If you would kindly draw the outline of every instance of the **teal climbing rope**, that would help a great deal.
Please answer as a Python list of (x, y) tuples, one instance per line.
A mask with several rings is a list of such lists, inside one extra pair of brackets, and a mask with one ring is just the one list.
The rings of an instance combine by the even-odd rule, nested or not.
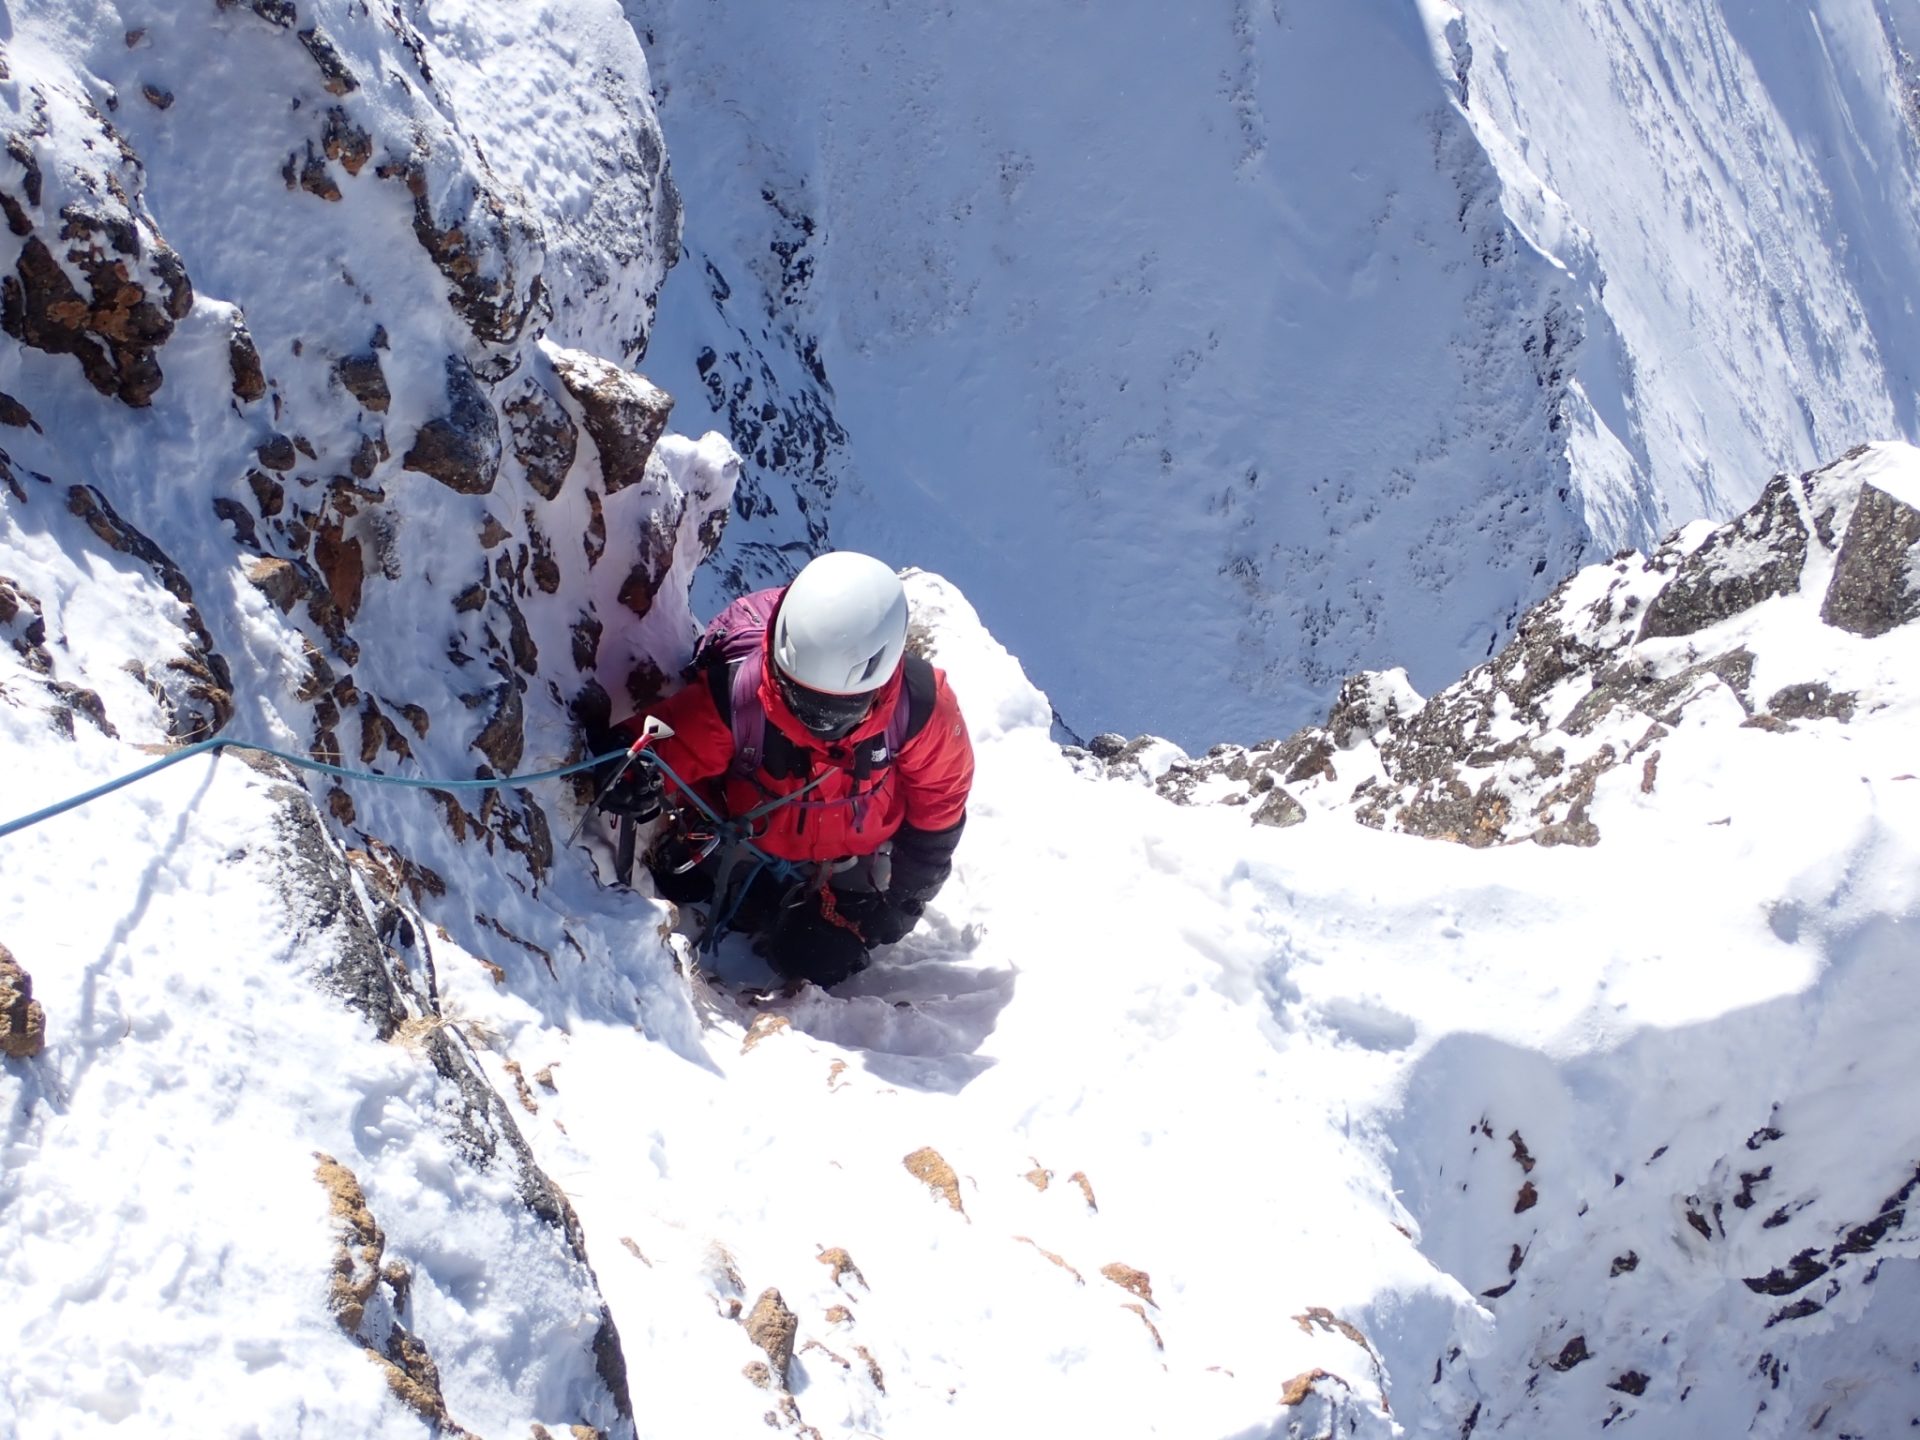
[(256, 743), (217, 737), (190, 745), (152, 764), (26, 816), (0, 824), (0, 840), (135, 783), (201, 754), (226, 749), (253, 751), (276, 758), (302, 769), (356, 781), (423, 789), (487, 789), (516, 787), (578, 773), (622, 757), (623, 749), (592, 757), (564, 766), (524, 775), (458, 780), (404, 777), (352, 770)]

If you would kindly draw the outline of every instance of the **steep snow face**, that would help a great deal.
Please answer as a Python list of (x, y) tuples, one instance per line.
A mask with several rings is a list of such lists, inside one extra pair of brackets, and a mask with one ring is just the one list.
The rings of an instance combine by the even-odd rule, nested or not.
[[(728, 554), (735, 584), (786, 570), (830, 537), (955, 575), (1079, 729), (1148, 729), (1189, 743), (1280, 733), (1318, 714), (1347, 670), (1396, 664), (1430, 690), (1492, 652), (1523, 610), (1590, 550), (1649, 545), (1677, 521), (1739, 509), (1771, 468), (1804, 468), (1856, 442), (1915, 434), (1912, 293), (1920, 289), (1910, 116), (1878, 5), (1852, 0), (1793, 10), (1762, 6), (1559, 7), (1366, 4), (905, 9), (868, 4), (832, 13), (625, 0), (648, 46), (689, 211), (687, 264), (668, 287), (651, 365), (673, 391), (706, 396), (751, 461)], [(1829, 45), (1815, 79), (1782, 64), (1812, 25)]]
[(1217, 12), (1137, 4), (1035, 13), (967, 7), (928, 14), (862, 6), (826, 17), (634, 0), (628, 8), (650, 43), (682, 185), (691, 198), (687, 264), (669, 292), (651, 363), (671, 387), (694, 395), (692, 367), (754, 461), (733, 551), (742, 572), (790, 562), (764, 546), (825, 536), (959, 576), (1072, 722), (1121, 714), (1183, 738), (1268, 732), (1303, 717), (1361, 657), (1401, 656), (1429, 683), (1483, 654), (1548, 576), (1567, 570), (1589, 538), (1562, 452), (1567, 367), (1580, 342), (1579, 295), (1500, 210), (1494, 171), (1434, 72), (1427, 33), (1404, 5), (1371, 3), (1322, 13), (1245, 4)]
[(1524, 230), (1587, 277), (1590, 343), (1574, 369), (1617, 453), (1576, 426), (1575, 473), (1601, 475), (1617, 464), (1653, 488), (1674, 520), (1721, 513), (1749, 499), (1750, 476), (1804, 465), (1866, 439), (1920, 435), (1920, 318), (1913, 309), (1920, 267), (1920, 107), (1914, 106), (1912, 46), (1920, 41), (1920, 10), (1911, 4), (1829, 0), (1788, 8), (1735, 0), (1712, 4), (1534, 5), (1477, 0), (1446, 23), (1468, 110), (1506, 182), (1507, 208)]

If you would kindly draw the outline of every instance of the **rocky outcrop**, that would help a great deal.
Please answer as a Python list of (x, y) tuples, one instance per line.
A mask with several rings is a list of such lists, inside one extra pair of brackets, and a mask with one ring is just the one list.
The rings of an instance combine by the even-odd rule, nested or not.
[(1593, 845), (1603, 838), (1592, 809), (1599, 786), (1618, 783), (1651, 794), (1660, 781), (1661, 743), (1690, 715), (1708, 715), (1715, 723), (1783, 734), (1804, 723), (1849, 723), (1864, 703), (1860, 692), (1820, 676), (1754, 693), (1763, 627), (1753, 614), (1770, 602), (1801, 607), (1835, 630), (1872, 639), (1920, 617), (1920, 510), (1891, 494), (1907, 482), (1873, 483), (1892, 456), (1862, 447), (1822, 470), (1774, 478), (1747, 512), (1719, 528), (1697, 523), (1673, 534), (1648, 557), (1629, 551), (1571, 577), (1524, 617), (1508, 646), (1457, 683), (1423, 701), (1399, 670), (1349, 676), (1323, 724), (1250, 746), (1221, 745), (1194, 759), (1162, 740), (1104, 735), (1067, 752), (1084, 773), (1150, 785), (1175, 803), (1240, 805), (1256, 823), (1294, 825), (1317, 814), (1348, 816), (1366, 825), (1478, 847), (1529, 840), (1542, 845)]
[[(366, 1019), (381, 1039), (397, 1038), (406, 1026), (449, 1091), (440, 1108), (462, 1157), (474, 1167), (505, 1170), (524, 1210), (553, 1230), (578, 1270), (580, 1286), (598, 1307), (599, 1322), (590, 1343), (597, 1373), (620, 1416), (632, 1415), (624, 1356), (612, 1317), (601, 1299), (580, 1223), (571, 1205), (539, 1166), (504, 1099), (487, 1081), (458, 1032), (442, 1023), (425, 928), (402, 909), (401, 889), (408, 881), (407, 865), (399, 859), (364, 883), (326, 833), (305, 792), (285, 786), (274, 789), (278, 843), (270, 858), (291, 926), (295, 952), (318, 958), (314, 980)], [(322, 1157), (322, 1174), (347, 1229), (348, 1262), (334, 1288), (334, 1310), (343, 1325), (357, 1314), (353, 1329), (425, 1389), (423, 1373), (405, 1353), (395, 1356), (391, 1332), (382, 1332), (376, 1289), (368, 1278), (378, 1260), (367, 1261), (366, 1251), (383, 1243), (369, 1213), (358, 1219), (350, 1199), (359, 1187)], [(257, 757), (258, 767), (276, 773), (281, 762)], [(423, 994), (414, 975), (427, 975), (429, 988)]]
[(559, 379), (581, 409), (586, 429), (598, 453), (605, 491), (611, 493), (639, 483), (645, 476), (648, 461), (665, 429), (674, 401), (670, 395), (639, 376), (584, 352), (549, 346), (545, 347)]
[(521, 466), (529, 485), (545, 500), (556, 498), (577, 454), (578, 428), (564, 406), (543, 384), (528, 375), (501, 405), (507, 421), (512, 453)]
[(201, 739), (224, 728), (233, 716), (233, 680), (229, 664), (218, 651), (193, 601), (193, 590), (181, 568), (143, 532), (119, 515), (103, 494), (92, 487), (75, 485), (67, 489), (67, 509), (82, 521), (104, 545), (144, 565), (164, 589), (185, 606), (181, 621), (184, 634), (181, 653), (165, 661), (147, 681), (168, 720), (170, 736), (177, 739)]
[[(1648, 604), (1640, 633), (1641, 639), (1692, 635), (1772, 597), (1790, 594), (1798, 587), (1807, 556), (1808, 536), (1790, 478), (1782, 473), (1771, 480), (1754, 506), (1733, 522), (1714, 531), (1702, 545), (1674, 561), (1670, 578)], [(1672, 545), (1662, 547), (1661, 556), (1673, 554)]]
[[(0, 164), (0, 211), (22, 244), (12, 272), (0, 277), (0, 324), (16, 341), (48, 353), (73, 356), (92, 388), (136, 408), (150, 405), (164, 378), (157, 355), (195, 302), (184, 264), (157, 231), (138, 197), (139, 168), (115, 129), (86, 96), (34, 87), (34, 128), (7, 137), (4, 164)], [(90, 157), (80, 169), (70, 163), (76, 154)]]
[(335, 365), (335, 374), (341, 385), (366, 410), (376, 413), (386, 413), (390, 406), (391, 395), (378, 352), (370, 350), (363, 353), (344, 357)]
[[(543, 292), (539, 263), (544, 240), (539, 227), (523, 208), (509, 206), (481, 169), (446, 164), (428, 149), (378, 167), (379, 177), (403, 182), (413, 200), (413, 235), (449, 284), (449, 301), (480, 341), (505, 345), (519, 339)], [(449, 135), (446, 146), (458, 143)]]
[(777, 1289), (768, 1289), (762, 1293), (742, 1322), (752, 1342), (767, 1354), (772, 1373), (782, 1386), (786, 1385), (789, 1367), (793, 1357), (798, 1327), (797, 1318), (788, 1307)]
[(404, 469), (426, 474), (454, 490), (466, 494), (483, 494), (492, 490), (501, 460), (501, 439), (494, 407), (468, 364), (458, 356), (448, 356), (444, 366), (446, 410), (422, 426), (402, 462)]
[(1831, 626), (1870, 638), (1920, 617), (1920, 511), (1870, 483), (1863, 486), (1836, 563), (1834, 574), (1822, 605), (1821, 619)]
[(401, 1265), (383, 1262), (387, 1238), (372, 1214), (359, 1181), (352, 1170), (323, 1152), (315, 1152), (315, 1178), (327, 1193), (337, 1241), (328, 1303), (338, 1325), (379, 1365), (393, 1394), (434, 1427), (434, 1434), (453, 1440), (472, 1440), (471, 1434), (449, 1418), (437, 1367), (424, 1342), (402, 1322), (410, 1306), (411, 1272)]
[(0, 1053), (11, 1059), (31, 1059), (41, 1054), (45, 1039), (45, 1013), (40, 1003), (33, 999), (31, 978), (4, 945), (0, 945)]
[(236, 314), (229, 335), (228, 345), (232, 392), (236, 398), (249, 403), (263, 398), (268, 389), (259, 352), (242, 318)]

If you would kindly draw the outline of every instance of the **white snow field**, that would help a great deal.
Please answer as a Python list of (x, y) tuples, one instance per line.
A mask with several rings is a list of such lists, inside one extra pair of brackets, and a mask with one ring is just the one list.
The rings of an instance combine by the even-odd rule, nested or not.
[(687, 205), (686, 259), (665, 293), (648, 372), (689, 404), (702, 394), (749, 463), (725, 557), (735, 577), (790, 573), (808, 538), (909, 556), (961, 583), (1079, 732), (1152, 730), (1190, 745), (1258, 739), (1316, 718), (1343, 673), (1398, 664), (1430, 690), (1492, 653), (1523, 611), (1579, 562), (1745, 506), (1770, 472), (1816, 465), (1860, 441), (1919, 437), (1920, 10), (1909, 0), (1510, 3), (1380, 0), (1321, 6), (1288, 3), (788, 7), (625, 0), (653, 60), (664, 128)]
[[(1617, 408), (1573, 370), (1537, 386), (1548, 317), (1591, 305), (1566, 233), (1520, 240), (1512, 197), (1546, 167), (1549, 97), (1518, 78), (1498, 118), (1446, 97), (1448, 12), (1257, 7), (1204, 49), (1174, 11), (1032, 16), (1031, 42), (961, 74), (1000, 12), (835, 12), (803, 46), (785, 14), (707, 16), (755, 83), (715, 76), (712, 103), (761, 123), (789, 69), (819, 68), (818, 171), (759, 148), (781, 204), (827, 178), (899, 194), (898, 221), (805, 254), (848, 447), (831, 537), (906, 561), (916, 618), (965, 707), (980, 771), (955, 875), (920, 930), (847, 984), (754, 1007), (696, 975), (667, 905), (611, 882), (608, 838), (562, 779), (455, 790), (580, 759), (577, 707), (640, 702), (681, 664), (720, 575), (788, 565), (793, 516), (763, 514), (777, 466), (742, 464), (787, 418), (706, 430), (697, 376), (675, 415), (631, 365), (678, 384), (695, 330), (675, 295), (726, 269), (739, 307), (761, 304), (713, 241), (665, 277), (681, 214), (656, 119), (700, 93), (687, 31), (634, 34), (615, 1), (45, 0), (0, 8), (0, 826), (219, 734), (431, 789), (331, 778), (237, 751), (200, 756), (0, 840), (0, 1436), (958, 1437), (997, 1434), (1214, 1437), (1905, 1434), (1920, 1417), (1920, 1116), (1912, 1026), (1920, 991), (1920, 452), (1897, 439), (1839, 455), (1850, 421), (1905, 435), (1890, 331), (1824, 353), (1822, 380), (1720, 395), (1712, 345), (1668, 400), (1645, 379), (1669, 332), (1657, 286), (1621, 279), (1615, 350), (1634, 353), (1645, 460), (1582, 473)], [(1856, 134), (1890, 168), (1836, 211), (1850, 259), (1886, 275), (1863, 315), (1895, 304), (1901, 239), (1849, 228), (1899, 196), (1898, 146), (1852, 97)], [(1065, 167), (1074, 148), (1136, 157), (1179, 229), (1140, 229), (1119, 188)], [(1119, 683), (1166, 706), (1168, 739), (1062, 750), (1055, 712), (1148, 729)], [(1656, 533), (1704, 500), (1669, 477), (1680, 434), (1699, 438), (1733, 522)], [(1274, 288), (1215, 315), (1202, 246), (1273, 258)], [(1007, 185), (959, 186), (957, 93), (979, 100)], [(1491, 4), (1466, 18), (1477, 67), (1524, 54), (1521, 17)], [(1821, 150), (1813, 70), (1787, 129), (1752, 131), (1764, 157)], [(1214, 575), (1250, 506), (1263, 559), (1254, 603)], [(1392, 505), (1339, 483), (1404, 450), (1418, 482)], [(925, 215), (972, 199), (965, 265), (926, 244)], [(730, 174), (702, 141), (674, 160), (690, 206)], [(1651, 551), (1575, 570), (1607, 516)], [(922, 497), (875, 499), (918, 424)], [(992, 246), (1082, 251), (1014, 281)], [(1282, 747), (1197, 752), (1322, 715)], [(883, 118), (926, 163), (888, 149), (845, 160)], [(1828, 40), (1869, 37), (1838, 4), (1807, 11)], [(1240, 174), (1246, 209), (1215, 208), (1206, 165)], [(1341, 670), (1361, 655), (1409, 672), (1358, 678), (1327, 715)], [(1780, 426), (1784, 396), (1824, 396), (1805, 435)], [(887, 372), (954, 402), (885, 405)], [(1105, 511), (1044, 478), (1080, 462)], [(712, 211), (751, 251), (753, 201)], [(1309, 611), (1334, 617), (1317, 650), (1289, 638)], [(811, 332), (751, 311), (797, 358)], [(1131, 66), (1129, 129), (1101, 106)], [(996, 337), (962, 365), (937, 333)], [(1329, 210), (1284, 175), (1359, 197)], [(1064, 218), (1109, 197), (1110, 230)], [(1082, 97), (1078, 131), (1040, 102)]]

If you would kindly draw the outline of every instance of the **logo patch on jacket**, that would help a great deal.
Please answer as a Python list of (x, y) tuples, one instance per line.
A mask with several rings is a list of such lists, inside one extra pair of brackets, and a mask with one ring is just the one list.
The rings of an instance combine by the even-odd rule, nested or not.
[(890, 756), (886, 742), (882, 739), (874, 745), (871, 755), (871, 763), (877, 765), (885, 763)]

